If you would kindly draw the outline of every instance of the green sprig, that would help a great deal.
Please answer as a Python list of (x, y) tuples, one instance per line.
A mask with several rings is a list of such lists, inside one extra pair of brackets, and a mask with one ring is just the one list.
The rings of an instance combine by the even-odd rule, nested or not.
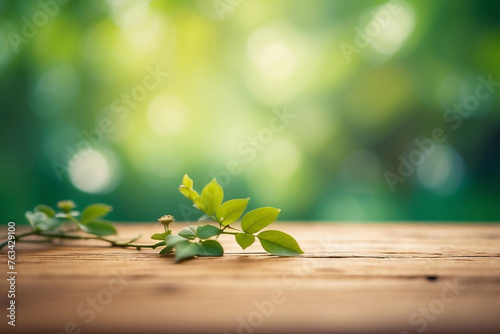
[[(27, 211), (25, 216), (31, 226), (31, 231), (24, 233), (15, 235), (15, 240), (19, 242), (45, 242), (49, 243), (57, 239), (88, 240), (98, 240), (106, 242), (115, 247), (155, 248), (159, 246), (158, 244), (152, 245), (133, 244), (140, 236), (125, 242), (121, 242), (105, 237), (117, 234), (115, 226), (109, 221), (103, 219), (108, 213), (112, 211), (112, 207), (108, 205), (99, 203), (88, 205), (81, 213), (73, 209), (77, 206), (71, 199), (57, 202), (57, 206), (61, 210), (58, 212), (48, 205), (42, 204), (38, 205), (31, 211)], [(1, 250), (8, 242), (8, 240), (0, 244)], [(37, 239), (24, 239), (34, 235)]]
[[(161, 256), (175, 251), (175, 263), (197, 256), (223, 256), (224, 252), (221, 244), (216, 240), (210, 238), (217, 238), (223, 234), (234, 235), (237, 243), (244, 249), (253, 244), (257, 237), (265, 251), (273, 255), (286, 256), (295, 256), (303, 253), (296, 240), (291, 236), (283, 232), (275, 230), (260, 231), (275, 221), (281, 210), (270, 207), (257, 208), (244, 214), (250, 198), (234, 199), (223, 202), (224, 194), (222, 187), (214, 179), (205, 186), (200, 195), (194, 188), (194, 181), (186, 173), (178, 190), (187, 198), (193, 202), (193, 206), (204, 213), (204, 222), (208, 219), (218, 223), (218, 227), (213, 225), (190, 226), (182, 229), (176, 236), (170, 229), (166, 229), (165, 240), (165, 248), (160, 251)], [(241, 229), (230, 225), (241, 219)], [(164, 235), (156, 233), (150, 238), (158, 240)]]
[[(51, 242), (57, 239), (88, 240), (98, 240), (106, 242), (115, 247), (133, 247), (137, 249), (163, 247), (158, 254), (163, 255), (175, 252), (175, 263), (194, 257), (214, 257), (223, 256), (224, 249), (217, 239), (222, 235), (233, 235), (237, 243), (244, 249), (252, 245), (257, 237), (265, 251), (273, 255), (284, 256), (295, 256), (303, 253), (297, 242), (292, 236), (277, 230), (263, 230), (276, 220), (281, 210), (270, 207), (257, 208), (244, 214), (250, 198), (233, 199), (223, 202), (224, 194), (222, 187), (214, 179), (205, 186), (200, 195), (194, 188), (194, 181), (186, 174), (178, 190), (187, 198), (193, 202), (194, 207), (201, 211), (202, 215), (200, 221), (217, 223), (218, 226), (210, 224), (194, 225), (181, 229), (177, 234), (173, 234), (170, 225), (175, 219), (170, 215), (164, 215), (157, 220), (165, 227), (163, 232), (153, 234), (150, 238), (158, 242), (154, 244), (135, 244), (139, 236), (123, 243), (107, 237), (118, 234), (115, 227), (110, 221), (103, 219), (113, 209), (109, 205), (98, 203), (92, 204), (84, 208), (81, 213), (75, 209), (77, 204), (70, 200), (61, 201), (57, 203), (59, 212), (47, 205), (42, 204), (38, 205), (31, 211), (27, 211), (25, 215), (31, 227), (31, 231), (15, 235), (15, 240), (19, 242)], [(241, 219), (241, 228), (231, 226)], [(0, 249), (8, 244), (8, 240), (0, 244)], [(36, 238), (25, 239), (31, 236)]]

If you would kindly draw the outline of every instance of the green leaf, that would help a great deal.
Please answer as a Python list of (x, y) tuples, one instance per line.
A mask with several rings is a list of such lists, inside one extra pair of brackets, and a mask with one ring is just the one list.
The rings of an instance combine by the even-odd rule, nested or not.
[(168, 232), (160, 233), (156, 233), (151, 236), (151, 239), (156, 240), (165, 240), (166, 236), (169, 234), (171, 234), (171, 230), (166, 231)]
[(99, 236), (105, 236), (112, 235), (117, 233), (116, 229), (111, 223), (104, 221), (99, 220), (95, 220), (84, 224), (78, 224), (79, 227), (82, 231)]
[(215, 226), (211, 225), (202, 225), (197, 228), (196, 235), (201, 239), (207, 239), (209, 238), (220, 234), (221, 230)]
[(56, 213), (54, 209), (47, 205), (41, 204), (39, 205), (38, 205), (34, 208), (34, 212), (42, 212), (46, 214), (48, 218), (54, 218)]
[(251, 211), (245, 214), (242, 219), (241, 223), (241, 227), (245, 232), (250, 233), (256, 233), (270, 224), (276, 219), (281, 210), (276, 208), (268, 207), (263, 207)]
[(173, 248), (173, 246), (166, 246), (166, 247), (162, 249), (159, 253), (161, 255), (165, 255), (169, 254), (172, 250)]
[(261, 232), (257, 235), (263, 248), (269, 253), (273, 255), (286, 256), (293, 256), (298, 255), (303, 253), (303, 252), (295, 239), (291, 236), (283, 232), (274, 230), (270, 230)]
[(203, 210), (203, 205), (200, 196), (193, 188), (193, 182), (186, 173), (183, 178), (182, 183), (179, 187), (179, 191), (187, 198), (191, 200), (194, 204), (195, 207), (201, 210)]
[(46, 214), (42, 212), (37, 212), (32, 214), (33, 220), (35, 226), (37, 225), (48, 218)]
[[(198, 194), (198, 197), (194, 198), (193, 203), (194, 203), (193, 206), (198, 209), (203, 211), (204, 209), (202, 201), (200, 196)], [(197, 196), (197, 193), (196, 194)]]
[(196, 236), (194, 232), (188, 227), (184, 227), (178, 234), (178, 235), (184, 238), (192, 240), (196, 238)]
[(187, 175), (189, 174), (186, 174), (183, 176), (182, 185), (188, 189), (193, 189), (193, 180)]
[(180, 193), (184, 195), (186, 198), (191, 199), (190, 196), (191, 198), (191, 190), (182, 185), (178, 187), (178, 189)]
[(224, 252), (223, 248), (222, 247), (218, 241), (214, 240), (204, 240), (206, 241), (201, 241), (200, 246), (201, 250), (197, 253), (197, 255), (202, 256), (208, 256), (212, 257), (223, 256)]
[(201, 204), (205, 213), (211, 216), (214, 214), (221, 204), (223, 199), (223, 190), (221, 186), (217, 182), (215, 178), (211, 182), (206, 185), (203, 190), (201, 196)]
[(199, 195), (195, 190), (186, 188), (185, 186), (181, 185), (179, 188), (179, 190), (184, 196), (192, 201), (196, 204), (199, 200), (200, 196)]
[(44, 220), (43, 220), (36, 225), (36, 229), (44, 231), (53, 230), (60, 226), (62, 223), (63, 222), (58, 219), (54, 218), (48, 218)]
[(218, 208), (216, 212), (216, 218), (222, 225), (226, 226), (238, 220), (246, 209), (248, 202), (250, 198), (243, 199), (235, 199), (227, 201)]
[(187, 240), (186, 240), (176, 244), (175, 249), (175, 262), (177, 263), (188, 258), (194, 257), (196, 255), (201, 251), (201, 247), (198, 243), (194, 243)]
[(197, 221), (199, 222), (202, 221), (213, 221), (213, 219), (209, 216), (207, 214), (203, 214)]
[(179, 235), (171, 234), (170, 234), (166, 236), (166, 242), (168, 246), (172, 246), (174, 247), (180, 242), (187, 241), (187, 239)]
[(35, 230), (36, 228), (34, 213), (30, 211), (27, 211), (25, 214), (25, 216), (29, 223), (32, 229)]
[(182, 185), (179, 186), (179, 191), (187, 198), (194, 202), (197, 207), (201, 209), (200, 197), (198, 193), (193, 189), (193, 180), (189, 178), (190, 177), (186, 174), (185, 174), (182, 181)]
[(242, 248), (243, 249), (245, 249), (254, 243), (255, 239), (255, 236), (251, 234), (243, 233), (239, 233), (235, 235), (235, 238), (237, 242)]
[(25, 214), (26, 218), (30, 224), (33, 230), (52, 230), (60, 226), (63, 223), (59, 220), (54, 218), (49, 218), (45, 212), (39, 211), (34, 213), (28, 210)]
[(83, 211), (81, 215), (81, 222), (82, 224), (86, 224), (89, 222), (102, 217), (109, 213), (111, 210), (112, 212), (112, 207), (108, 205), (104, 204), (96, 203), (97, 204), (92, 204), (86, 207)]
[(192, 232), (193, 230), (193, 232), (196, 236), (197, 226), (195, 225), (190, 225), (189, 228)]

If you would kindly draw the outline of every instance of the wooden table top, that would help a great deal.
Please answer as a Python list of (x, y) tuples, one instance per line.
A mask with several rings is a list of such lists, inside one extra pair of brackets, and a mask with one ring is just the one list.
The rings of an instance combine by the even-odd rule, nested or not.
[[(296, 259), (266, 255), (258, 242), (243, 252), (229, 235), (219, 238), (227, 253), (221, 258), (199, 258), (175, 265), (172, 256), (160, 257), (155, 250), (144, 250), (112, 248), (98, 242), (65, 241), (62, 245), (17, 244), (16, 313), (16, 327), (8, 326), (5, 314), (0, 325), (0, 333), (268, 333), (500, 333), (500, 225), (470, 224), (375, 224), (277, 223), (275, 227), (296, 237), (305, 253)], [(138, 233), (148, 236), (160, 229), (154, 224), (119, 224), (120, 237), (132, 236)], [(3, 313), (8, 302), (6, 279), (1, 279), (1, 294)], [(7, 261), (5, 248), (2, 252), (4, 276)], [(175, 224), (174, 231), (182, 228), (184, 224)]]

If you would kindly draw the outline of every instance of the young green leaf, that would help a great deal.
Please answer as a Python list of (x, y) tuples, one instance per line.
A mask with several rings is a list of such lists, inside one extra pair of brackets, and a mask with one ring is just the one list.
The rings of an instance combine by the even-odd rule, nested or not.
[(243, 217), (241, 223), (241, 227), (245, 232), (250, 233), (256, 233), (270, 224), (276, 219), (281, 210), (276, 208), (268, 207), (263, 207), (247, 212)]
[(245, 249), (254, 243), (255, 239), (255, 236), (251, 234), (243, 233), (239, 233), (235, 235), (235, 238), (237, 242), (242, 248), (243, 249)]
[(187, 188), (183, 185), (180, 185), (178, 189), (180, 193), (184, 195), (187, 198), (191, 200), (191, 190)]
[(196, 236), (197, 226), (195, 225), (190, 225), (189, 228)]
[(206, 185), (203, 190), (201, 196), (201, 204), (205, 213), (211, 216), (214, 214), (221, 204), (223, 199), (223, 190), (221, 186), (217, 182), (215, 178), (211, 182)]
[(171, 246), (175, 247), (179, 242), (183, 242), (188, 240), (180, 235), (170, 234), (166, 236), (166, 242), (168, 246)]
[(169, 254), (172, 250), (173, 248), (173, 246), (166, 246), (166, 247), (162, 249), (159, 253), (161, 255), (165, 255)]
[(36, 226), (37, 229), (41, 231), (44, 231), (53, 230), (60, 226), (62, 223), (62, 221), (58, 219), (54, 218), (48, 218), (39, 222)]
[(216, 212), (216, 218), (222, 225), (226, 226), (238, 220), (246, 209), (248, 202), (250, 198), (243, 199), (235, 199), (227, 201), (220, 205)]
[(188, 227), (184, 227), (178, 234), (178, 235), (184, 238), (192, 240), (196, 238), (196, 236), (194, 232)]
[(186, 188), (183, 184), (179, 187), (179, 191), (187, 198), (196, 203), (197, 200), (199, 200), (199, 195), (195, 190)]
[(222, 247), (218, 241), (214, 240), (206, 240), (200, 242), (200, 251), (196, 254), (199, 256), (207, 256), (212, 257), (223, 256), (224, 252), (224, 251)]
[(201, 239), (207, 239), (209, 238), (220, 234), (221, 230), (215, 226), (211, 225), (201, 225), (197, 227), (196, 235)]
[(79, 228), (83, 231), (98, 236), (105, 236), (112, 235), (117, 233), (116, 229), (112, 224), (105, 221), (95, 220), (96, 221), (92, 221), (85, 224), (78, 224)]
[(40, 204), (41, 205), (37, 205), (34, 209), (34, 212), (42, 212), (46, 214), (48, 218), (54, 218), (56, 214), (55, 210), (49, 206), (48, 205)]
[(34, 230), (36, 229), (36, 225), (35, 214), (33, 212), (29, 211), (28, 210), (25, 214), (25, 216), (29, 223), (33, 231)]
[(194, 243), (187, 240), (177, 243), (175, 247), (175, 262), (177, 263), (188, 258), (194, 257), (196, 255), (201, 252), (201, 247), (198, 243)]
[(39, 211), (34, 213), (28, 210), (25, 215), (30, 224), (34, 230), (45, 231), (54, 229), (61, 225), (62, 222), (57, 219), (53, 218), (49, 218), (45, 212)]
[(86, 224), (89, 222), (102, 217), (106, 215), (111, 211), (112, 211), (112, 207), (108, 205), (96, 203), (88, 206), (84, 209), (81, 215), (81, 222), (82, 224)]
[(171, 234), (171, 230), (166, 231), (168, 232), (160, 233), (156, 233), (151, 236), (151, 239), (156, 240), (165, 240), (166, 236), (169, 234)]
[(202, 201), (200, 196), (196, 193), (197, 197), (195, 199), (194, 197), (193, 203), (193, 207), (194, 207), (200, 210), (204, 211), (204, 209)]
[(187, 175), (189, 174), (186, 174), (183, 176), (182, 185), (188, 189), (192, 190), (194, 185), (193, 180)]
[(283, 232), (274, 230), (270, 230), (261, 232), (257, 236), (262, 246), (267, 252), (273, 255), (286, 256), (293, 256), (303, 254), (303, 252), (298, 244), (295, 239), (291, 236)]
[(179, 186), (179, 190), (184, 196), (194, 202), (195, 206), (202, 210), (202, 205), (201, 203), (200, 196), (193, 188), (193, 180), (189, 178), (190, 177), (186, 174), (185, 174), (182, 181), (182, 185)]

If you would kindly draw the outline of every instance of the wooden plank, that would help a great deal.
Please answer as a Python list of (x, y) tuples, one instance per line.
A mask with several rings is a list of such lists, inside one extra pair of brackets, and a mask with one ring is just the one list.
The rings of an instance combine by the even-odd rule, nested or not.
[[(175, 265), (171, 256), (159, 257), (155, 250), (142, 250), (110, 248), (98, 242), (66, 242), (61, 246), (17, 244), (18, 270), (16, 291), (17, 319), (15, 328), (8, 326), (5, 317), (0, 326), (1, 333), (167, 333), (405, 333), (500, 332), (500, 225), (430, 224), (282, 224), (279, 228), (295, 236), (307, 254), (296, 258), (283, 258), (266, 255), (257, 243), (243, 253), (229, 235), (221, 239), (227, 254), (222, 258), (202, 258)], [(120, 235), (126, 237), (141, 233), (147, 236), (158, 230), (153, 224), (119, 225)], [(7, 284), (3, 278), (1, 288), (2, 306), (7, 304)], [(183, 224), (176, 224), (178, 230)]]

